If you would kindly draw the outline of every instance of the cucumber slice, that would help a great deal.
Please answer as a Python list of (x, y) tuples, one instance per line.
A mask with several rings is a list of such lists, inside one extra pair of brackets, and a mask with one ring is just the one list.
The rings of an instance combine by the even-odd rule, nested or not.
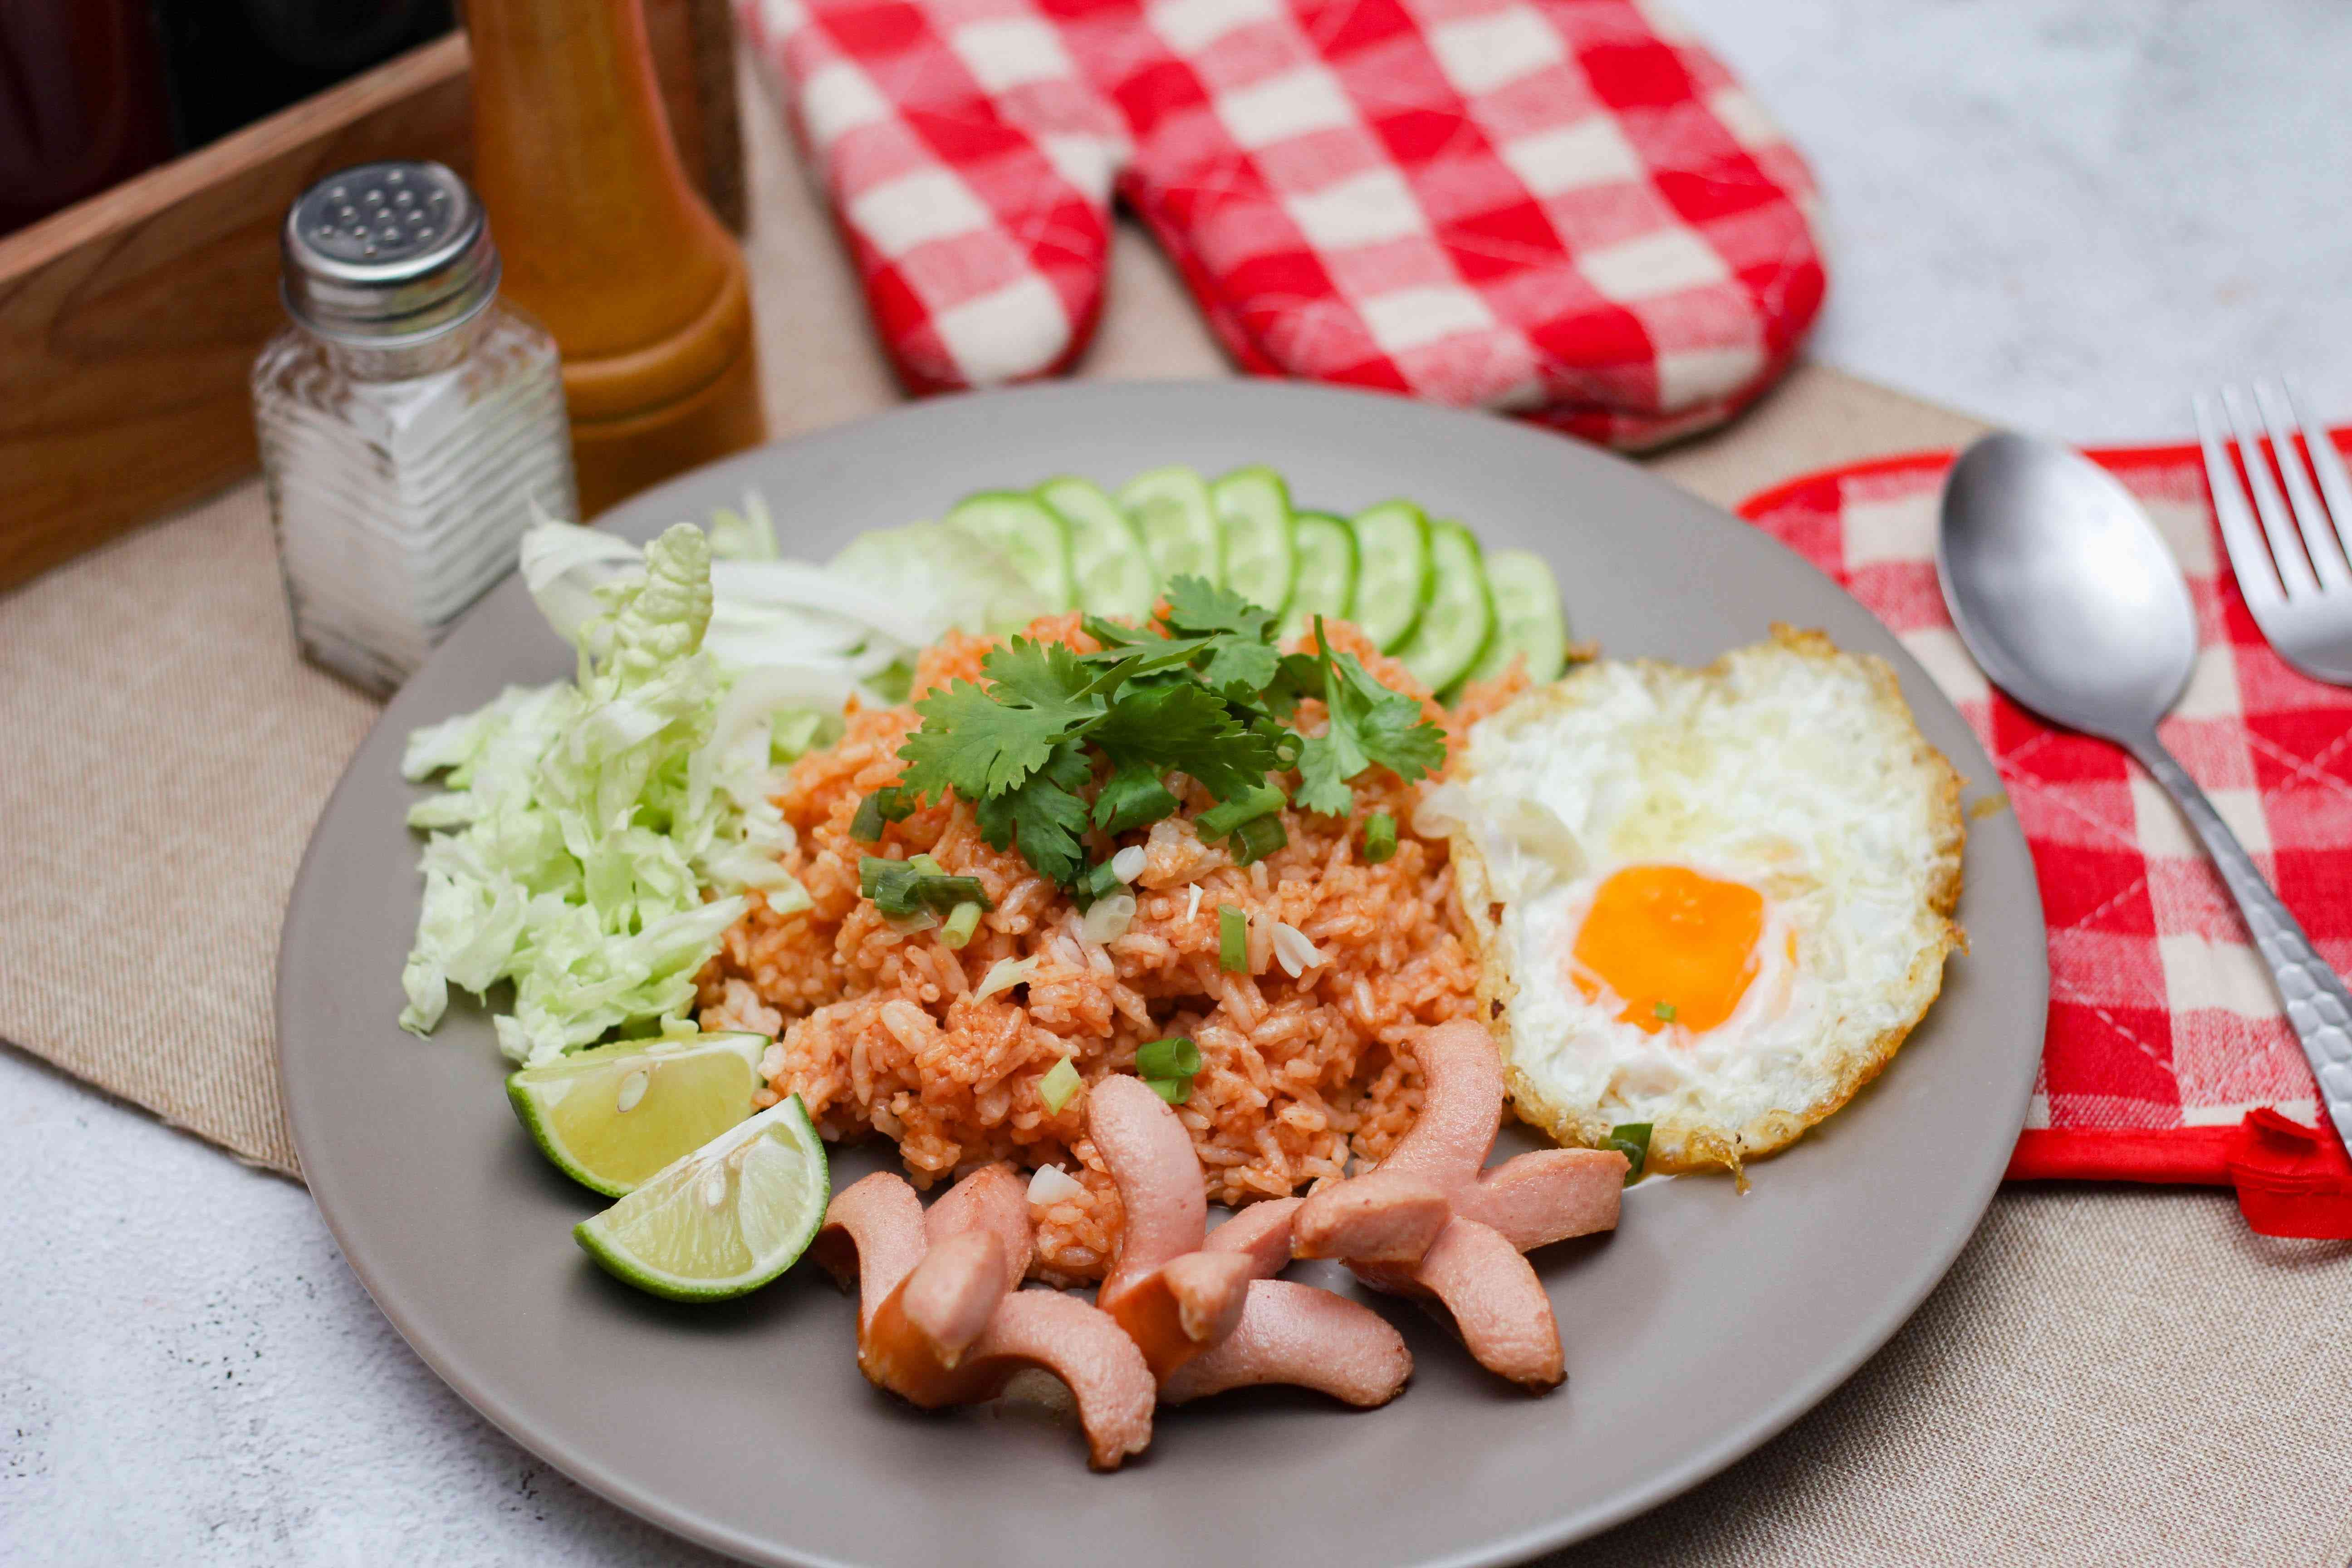
[(1136, 477), (1117, 496), (1150, 552), (1163, 586), (1178, 575), (1201, 576), (1216, 585), (1223, 583), (1223, 544), (1209, 489), (1198, 474), (1183, 467), (1167, 467)]
[(1285, 644), (1311, 632), (1315, 616), (1346, 620), (1352, 610), (1359, 568), (1357, 539), (1345, 520), (1324, 513), (1306, 512), (1294, 517), (1294, 542), (1297, 563), (1290, 604), (1279, 634)]
[(1488, 580), (1475, 535), (1456, 521), (1440, 521), (1432, 527), (1430, 540), (1434, 587), (1411, 638), (1395, 651), (1397, 658), (1433, 692), (1446, 689), (1475, 665), (1492, 637), (1496, 618)]
[(1286, 487), (1280, 476), (1268, 468), (1253, 465), (1223, 477), (1212, 488), (1212, 499), (1221, 527), (1224, 553), (1225, 585), (1256, 605), (1279, 615), (1289, 604), (1297, 569), (1292, 512)]
[(1568, 636), (1561, 600), (1551, 570), (1540, 556), (1520, 550), (1502, 550), (1486, 557), (1487, 576), (1495, 605), (1496, 627), (1488, 647), (1465, 679), (1478, 681), (1504, 673), (1514, 656), (1525, 655), (1528, 677), (1539, 683), (1558, 679), (1565, 663)]
[(1066, 611), (1076, 605), (1071, 555), (1071, 530), (1058, 513), (1031, 495), (1011, 492), (983, 492), (965, 499), (950, 512), (944, 521), (997, 547), (1055, 612)]
[(1078, 606), (1089, 614), (1139, 622), (1150, 616), (1158, 594), (1159, 576), (1149, 552), (1131, 521), (1107, 492), (1087, 479), (1063, 476), (1040, 486), (1034, 494), (1063, 520), (1069, 530), (1074, 583)]
[(1349, 523), (1360, 552), (1352, 616), (1358, 626), (1385, 652), (1401, 647), (1416, 629), (1424, 604), (1434, 589), (1431, 561), (1429, 523), (1419, 508), (1409, 501), (1391, 500), (1358, 514)]

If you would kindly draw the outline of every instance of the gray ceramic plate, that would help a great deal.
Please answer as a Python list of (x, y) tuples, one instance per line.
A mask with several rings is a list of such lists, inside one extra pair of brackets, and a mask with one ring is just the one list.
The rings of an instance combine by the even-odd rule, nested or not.
[[(463, 1006), (423, 1042), (394, 1026), (419, 888), (396, 759), (410, 728), (483, 703), (506, 683), (562, 678), (572, 661), (511, 578), (474, 612), (383, 714), (323, 815), (285, 921), (277, 1000), (285, 1093), (308, 1181), (357, 1275), (423, 1358), (489, 1419), (562, 1469), (623, 1505), (706, 1544), (764, 1563), (1159, 1567), (1209, 1563), (1486, 1563), (1517, 1560), (1600, 1530), (1705, 1479), (1795, 1418), (1882, 1344), (1936, 1283), (1979, 1221), (2021, 1125), (2042, 1035), (2047, 979), (2039, 900), (2024, 842), (2008, 813), (1973, 824), (1961, 913), (1974, 948), (1951, 963), (1942, 1000), (1886, 1075), (1815, 1137), (1758, 1169), (1748, 1196), (1712, 1178), (1637, 1186), (1618, 1233), (1538, 1255), (1568, 1343), (1569, 1385), (1532, 1399), (1481, 1373), (1441, 1329), (1390, 1303), (1418, 1366), (1408, 1393), (1386, 1410), (1350, 1414), (1307, 1397), (1253, 1392), (1162, 1415), (1149, 1455), (1112, 1477), (1088, 1473), (1077, 1438), (1037, 1407), (923, 1415), (869, 1389), (853, 1365), (854, 1305), (809, 1268), (737, 1304), (680, 1309), (635, 1293), (595, 1270), (568, 1235), (600, 1202), (543, 1164), (509, 1111), (487, 1020)], [(796, 552), (822, 557), (863, 529), (938, 515), (966, 491), (1076, 471), (1111, 483), (1159, 463), (1276, 465), (1305, 503), (1344, 511), (1399, 493), (1553, 561), (1575, 631), (1613, 652), (1702, 662), (1787, 620), (1893, 659), (1927, 736), (1979, 786), (1995, 775), (1961, 719), (1874, 619), (1811, 568), (1760, 533), (1610, 457), (1507, 421), (1331, 390), (1238, 383), (1064, 386), (941, 400), (718, 464), (634, 500), (604, 521), (635, 538), (761, 489)], [(842, 1180), (870, 1167), (871, 1157), (836, 1160)]]

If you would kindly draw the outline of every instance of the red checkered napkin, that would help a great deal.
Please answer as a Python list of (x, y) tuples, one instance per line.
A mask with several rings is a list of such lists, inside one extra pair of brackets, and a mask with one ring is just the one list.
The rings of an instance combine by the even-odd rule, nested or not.
[[(1932, 560), (1938, 494), (1950, 453), (1880, 461), (1803, 479), (1748, 500), (1741, 512), (1830, 574), (1893, 628), (1968, 718), (1993, 759), (2032, 852), (2051, 940), (2052, 993), (2043, 1068), (2011, 1174), (2234, 1184), (2256, 1227), (2276, 1234), (2352, 1234), (2352, 1170), (2330, 1135), (2305, 1134), (2290, 1121), (2317, 1121), (2316, 1089), (2263, 963), (2221, 879), (2163, 792), (2116, 747), (2046, 726), (1988, 687), (1948, 619)], [(2226, 568), (2197, 448), (2182, 446), (2092, 453), (2139, 498), (2187, 571), (2202, 643), (2192, 682), (2160, 732), (2296, 913), (2322, 956), (2340, 972), (2352, 967), (2352, 692), (2299, 676), (2265, 645)]]
[(1654, 5), (1617, 0), (740, 0), (747, 38), (782, 80), (859, 266), (880, 334), (908, 383), (922, 390), (996, 384), (1060, 370), (1084, 347), (1098, 310), (1114, 191), (1154, 230), (1230, 353), (1250, 372), (1329, 381), (1516, 412), (1616, 446), (1649, 445), (1725, 419), (1780, 374), (1818, 308), (1823, 287), (1807, 170), (1752, 98)]

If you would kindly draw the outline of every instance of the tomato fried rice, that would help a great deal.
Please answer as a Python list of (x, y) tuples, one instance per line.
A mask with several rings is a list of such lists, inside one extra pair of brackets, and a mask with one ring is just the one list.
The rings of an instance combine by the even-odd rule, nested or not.
[[(1378, 767), (1356, 781), (1354, 815), (1346, 821), (1284, 808), (1287, 845), (1246, 868), (1197, 837), (1189, 820), (1213, 802), (1200, 785), (1171, 776), (1182, 810), (1118, 842), (1146, 847), (1131, 925), (1105, 945), (1086, 940), (1076, 903), (1017, 853), (989, 848), (966, 802), (935, 802), (886, 828), (880, 847), (855, 841), (850, 826), (863, 797), (899, 778), (898, 747), (920, 721), (905, 706), (852, 710), (842, 739), (799, 759), (777, 803), (798, 837), (784, 863), (810, 894), (810, 908), (778, 915), (757, 897), (698, 981), (701, 1026), (771, 1034), (761, 1104), (797, 1091), (827, 1138), (881, 1133), (897, 1142), (911, 1179), (926, 1187), (990, 1161), (1062, 1165), (1084, 1190), (1038, 1209), (1037, 1273), (1059, 1283), (1098, 1279), (1109, 1264), (1120, 1221), (1118, 1194), (1086, 1134), (1085, 1093), (1049, 1111), (1039, 1081), (1063, 1059), (1087, 1083), (1133, 1068), (1139, 1045), (1173, 1035), (1192, 1037), (1203, 1063), (1178, 1112), (1199, 1151), (1211, 1200), (1235, 1205), (1340, 1177), (1351, 1155), (1377, 1161), (1419, 1114), (1420, 1079), (1398, 1047), (1422, 1029), (1473, 1011), (1477, 972), (1460, 937), (1445, 840), (1413, 832), (1414, 809), (1426, 788)], [(982, 883), (992, 905), (961, 952), (933, 930), (901, 935), (859, 891), (859, 858), (920, 854)], [(1331, 646), (1355, 654), (1382, 684), (1422, 699), (1450, 741), (1527, 685), (1516, 668), (1446, 710), (1351, 626), (1331, 626)], [(992, 640), (951, 633), (922, 658), (913, 694), (960, 679), (977, 680)], [(1247, 973), (1225, 973), (1219, 965), (1221, 905), (1248, 916)], [(1381, 811), (1396, 822), (1395, 854), (1377, 866), (1362, 861), (1364, 820)], [(1036, 622), (1029, 635), (1094, 649), (1072, 615)], [(1304, 934), (1318, 956), (1295, 977), (1283, 960), (1301, 956), (1294, 941), (1276, 946), (1277, 921)], [(1323, 729), (1322, 704), (1307, 700), (1295, 721), (1306, 734)]]

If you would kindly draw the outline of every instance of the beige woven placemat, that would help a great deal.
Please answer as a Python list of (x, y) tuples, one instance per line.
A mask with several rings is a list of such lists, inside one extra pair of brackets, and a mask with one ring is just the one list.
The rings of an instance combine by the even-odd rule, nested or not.
[[(2226, 1197), (2185, 1190), (2052, 1189), (2005, 1192), (1948, 1280), (1885, 1352), (1790, 1432), (1709, 1485), (1550, 1563), (1628, 1565), (2100, 1564), (2343, 1568), (2352, 1560), (2352, 1340), (2338, 1321), (2352, 1289), (2352, 1247), (2263, 1241), (2244, 1232)], [(0, 597), (0, 733), (13, 742), (0, 795), (0, 1037), (261, 1164), (296, 1173), (274, 1080), (268, 1016), (278, 916), (312, 822), (375, 709), (292, 655), (258, 487), (249, 483)], [(829, 229), (782, 152), (770, 107), (749, 101), (745, 120), (763, 366), (776, 433), (813, 428), (887, 406), (897, 395), (864, 334), (861, 303)], [(1737, 428), (1656, 461), (1666, 477), (1725, 503), (1792, 473), (1875, 453), (1948, 444), (1974, 431), (1973, 422), (1826, 371), (1807, 369)], [(1119, 377), (1225, 373), (1165, 265), (1130, 231), (1116, 249), (1111, 308), (1085, 374)], [(1739, 1303), (1727, 1300), (1722, 1331), (1741, 1333)]]

